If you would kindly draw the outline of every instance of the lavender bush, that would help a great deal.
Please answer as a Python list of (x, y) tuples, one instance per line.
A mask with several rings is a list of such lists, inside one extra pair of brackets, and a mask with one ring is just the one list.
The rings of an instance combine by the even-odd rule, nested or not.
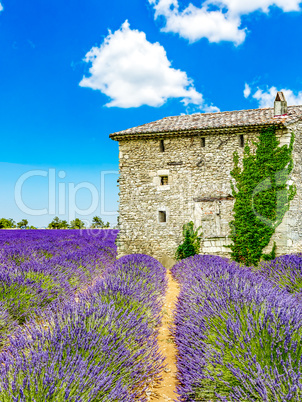
[(176, 323), (174, 331), (179, 353), (178, 365), (180, 385), (178, 389), (179, 401), (299, 401), (302, 397), (302, 346), (302, 310), (298, 297), (279, 287), (259, 273), (255, 273), (249, 268), (241, 267), (220, 257), (208, 256), (195, 256), (179, 263), (172, 268), (173, 276), (180, 281), (182, 287), (176, 310)]
[(20, 327), (18, 333), (10, 339), (11, 343), (7, 350), (0, 354), (0, 401), (6, 402), (45, 401), (49, 402), (56, 401), (85, 402), (146, 401), (144, 394), (148, 381), (158, 375), (163, 363), (163, 359), (158, 350), (156, 325), (161, 321), (159, 313), (167, 283), (164, 268), (154, 258), (141, 255), (132, 255), (121, 258), (109, 269), (104, 278), (78, 296), (78, 301), (71, 299), (58, 309), (45, 312), (42, 320), (46, 326), (32, 322)]
[(146, 255), (140, 254), (121, 257), (107, 272), (107, 275), (104, 281), (100, 281), (93, 287), (88, 290), (88, 294), (93, 294), (97, 292), (103, 301), (109, 301), (119, 308), (129, 307), (139, 315), (144, 316), (154, 326), (159, 325), (161, 317), (162, 298), (165, 293), (167, 285), (166, 271), (158, 261)]
[(291, 293), (296, 294), (302, 295), (302, 253), (297, 255), (285, 255), (268, 262), (262, 263), (257, 267), (257, 271), (265, 278), (269, 281), (281, 288), (286, 290)]

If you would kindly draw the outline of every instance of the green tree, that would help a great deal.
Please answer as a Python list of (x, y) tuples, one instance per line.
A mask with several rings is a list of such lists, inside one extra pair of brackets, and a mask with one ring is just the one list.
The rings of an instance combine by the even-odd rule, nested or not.
[(110, 227), (110, 223), (108, 222), (105, 224), (101, 217), (97, 216), (95, 216), (94, 218), (93, 216), (92, 224), (92, 228), (108, 228)]
[[(286, 185), (293, 167), (292, 153), (294, 141), (294, 135), (291, 136), (290, 146), (284, 145), (280, 147), (274, 127), (261, 131), (258, 141), (254, 144), (257, 150), (252, 154), (249, 145), (245, 147), (241, 168), (239, 164), (239, 157), (237, 152), (234, 153), (234, 167), (230, 175), (235, 179), (235, 185), (231, 182), (233, 195), (235, 199), (233, 212), (234, 218), (230, 223), (231, 231), (231, 255), (234, 260), (249, 266), (258, 264), (263, 254), (263, 250), (268, 244), (276, 228), (282, 221), (284, 214), (288, 211), (290, 203), (296, 193), (295, 185)], [(275, 245), (271, 255), (275, 254)]]
[(202, 227), (198, 227), (195, 231), (194, 228), (194, 224), (191, 220), (190, 222), (184, 225), (183, 226), (183, 232), (184, 242), (180, 245), (178, 247), (175, 254), (175, 259), (179, 260), (198, 254), (200, 250), (200, 245), (201, 237), (202, 233), (198, 233), (201, 228)]
[(61, 226), (60, 229), (68, 229), (69, 227), (69, 225), (67, 221), (66, 220), (62, 220), (61, 222)]
[(28, 225), (28, 220), (26, 219), (22, 219), (21, 221), (17, 223), (17, 227), (20, 229), (26, 229)]
[(78, 218), (76, 218), (76, 219), (70, 222), (70, 228), (73, 229), (81, 229), (85, 227), (85, 225), (83, 221), (82, 221)]
[(17, 227), (16, 226), (15, 222), (12, 218), (6, 219), (7, 218), (4, 218), (0, 219), (0, 229), (13, 228)]
[(67, 229), (69, 226), (67, 221), (65, 220), (61, 220), (56, 216), (48, 226), (49, 229)]

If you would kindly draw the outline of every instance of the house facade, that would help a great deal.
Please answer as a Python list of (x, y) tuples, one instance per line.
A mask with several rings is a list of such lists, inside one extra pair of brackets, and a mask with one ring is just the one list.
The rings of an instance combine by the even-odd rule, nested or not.
[(229, 223), (232, 219), (232, 213), (234, 201), (230, 184), (234, 150), (242, 157), (245, 144), (249, 144), (252, 148), (261, 130), (274, 126), (281, 144), (289, 144), (292, 133), (296, 134), (293, 153), (294, 165), (291, 177), (297, 188), (297, 193), (282, 223), (277, 229), (266, 251), (271, 251), (273, 241), (277, 243), (277, 254), (302, 251), (302, 106), (287, 106), (283, 93), (278, 93), (273, 107), (269, 108), (216, 113), (185, 115), (165, 118), (148, 124), (111, 134), (111, 138), (119, 142), (119, 167), (120, 171), (119, 186), (119, 221), (118, 254), (143, 253), (151, 255), (170, 267), (174, 262), (174, 255), (177, 247), (182, 241), (182, 226), (190, 221), (202, 228), (201, 254), (229, 255), (229, 250), (226, 246), (230, 244), (230, 232)]

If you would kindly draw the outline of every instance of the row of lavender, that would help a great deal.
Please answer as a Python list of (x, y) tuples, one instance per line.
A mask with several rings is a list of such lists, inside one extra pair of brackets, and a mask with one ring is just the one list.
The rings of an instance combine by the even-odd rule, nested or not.
[(44, 313), (42, 317), (43, 325), (36, 322), (30, 322), (19, 328), (18, 332), (10, 340), (10, 346), (0, 354), (0, 402), (51, 401), (89, 402), (146, 401), (144, 394), (149, 381), (158, 376), (163, 364), (163, 359), (158, 350), (157, 339), (157, 330), (161, 317), (162, 300), (167, 286), (165, 268), (151, 257), (140, 255), (122, 257), (108, 270), (104, 277), (74, 299), (60, 305), (60, 310), (55, 308)]
[(212, 256), (196, 256), (180, 262), (172, 268), (173, 275), (180, 283), (182, 288), (176, 309), (174, 333), (179, 353), (178, 366), (180, 384), (178, 388), (179, 401), (260, 401), (269, 402), (298, 401), (302, 400), (302, 310), (301, 306), (302, 284), (302, 256), (285, 256), (264, 264), (257, 270), (240, 266), (220, 257)]
[(56, 300), (63, 300), (89, 284), (97, 277), (103, 274), (107, 266), (113, 263), (116, 258), (116, 247), (114, 243), (117, 232), (113, 230), (95, 231), (63, 230), (58, 231), (42, 230), (15, 231), (1, 230), (0, 235), (0, 347), (4, 343), (8, 335), (18, 324), (22, 324), (28, 320), (30, 316), (44, 309)]

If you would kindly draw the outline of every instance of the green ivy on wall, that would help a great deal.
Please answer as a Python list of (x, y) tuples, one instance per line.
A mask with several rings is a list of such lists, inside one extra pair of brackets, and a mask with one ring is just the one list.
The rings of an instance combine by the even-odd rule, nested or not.
[(242, 162), (242, 167), (239, 166), (239, 155), (235, 151), (233, 157), (234, 167), (230, 174), (235, 180), (235, 184), (231, 182), (232, 190), (235, 200), (233, 212), (234, 218), (230, 223), (232, 244), (230, 246), (232, 259), (246, 265), (257, 265), (262, 257), (266, 258), (262, 251), (269, 243), (272, 236), (289, 208), (290, 202), (295, 197), (296, 189), (294, 185), (288, 186), (287, 182), (293, 167), (292, 153), (294, 141), (294, 134), (292, 134), (290, 144), (281, 146), (276, 134), (275, 128), (267, 128), (260, 133), (258, 141), (254, 144), (257, 150), (253, 154), (249, 146), (245, 146)]

